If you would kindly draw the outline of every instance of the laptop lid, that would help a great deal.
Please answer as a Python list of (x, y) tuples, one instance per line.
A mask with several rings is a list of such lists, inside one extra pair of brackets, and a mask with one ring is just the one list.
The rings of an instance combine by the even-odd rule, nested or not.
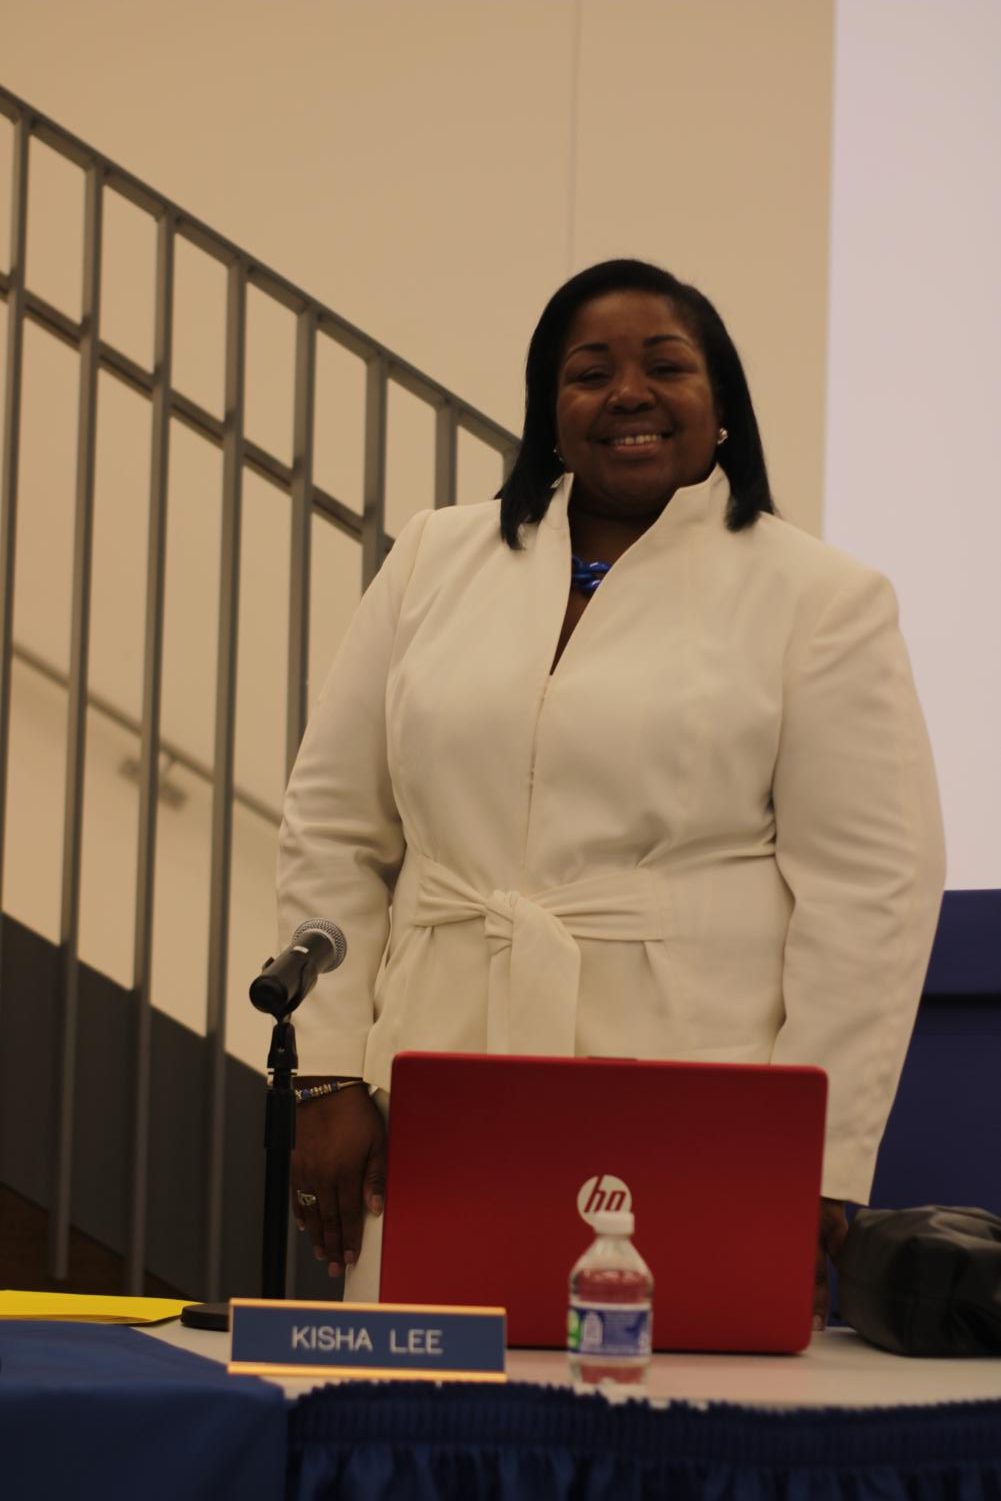
[(635, 1245), (654, 1272), (654, 1348), (708, 1351), (796, 1351), (810, 1339), (827, 1082), (822, 1070), (799, 1067), (417, 1053), (400, 1053), (393, 1063), (389, 1158), (381, 1279), (383, 1301), (506, 1306), (509, 1345), (558, 1348), (564, 1344), (570, 1267), (593, 1238), (588, 1219), (601, 1209), (632, 1209), (636, 1217)]

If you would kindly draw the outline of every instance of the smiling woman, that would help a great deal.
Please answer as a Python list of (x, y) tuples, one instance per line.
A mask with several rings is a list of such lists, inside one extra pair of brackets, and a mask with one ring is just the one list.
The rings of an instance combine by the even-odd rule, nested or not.
[[(559, 370), (556, 402), (557, 456), (574, 477), (570, 524), (574, 563), (584, 566), (591, 579), (601, 575), (638, 539), (681, 486), (703, 481), (715, 466), (716, 450), (725, 439), (704, 355), (698, 343), (662, 295), (637, 289), (612, 291), (582, 305), (571, 322)], [(556, 656), (557, 661), (595, 588), (572, 590)]]
[(566, 470), (574, 475), (569, 511), (574, 583), (553, 661), (558, 661), (593, 592), (614, 561), (641, 536), (679, 488), (706, 479), (718, 461), (732, 483), (726, 524), (736, 531), (752, 522), (760, 511), (774, 511), (758, 426), (739, 355), (716, 309), (702, 293), (654, 265), (620, 259), (599, 264), (578, 274), (556, 292), (541, 316), (530, 345), (527, 362), (525, 430), (519, 457), (502, 491), (502, 532), (511, 546), (519, 547), (521, 524), (541, 519), (552, 484)]
[(663, 297), (644, 291), (610, 292), (582, 306), (572, 321), (558, 379), (556, 414), (559, 453), (566, 467), (575, 474), (574, 512), (631, 523), (631, 531), (649, 524), (680, 486), (705, 480), (713, 467), (722, 427), (702, 349)]
[[(581, 448), (564, 462), (567, 437), (559, 426), (569, 380), (595, 391), (596, 406), (606, 407), (615, 354), (623, 355), (631, 328), (633, 341), (645, 344), (642, 374), (658, 378), (624, 393), (627, 415), (630, 401), (646, 417), (645, 403), (654, 406), (677, 385), (680, 408), (675, 417), (690, 441), (692, 417), (712, 424), (712, 441), (686, 456), (697, 468), (700, 458), (706, 463), (702, 478), (712, 468), (714, 452), (732, 487), (727, 526), (739, 529), (773, 506), (759, 430), (740, 357), (715, 307), (701, 292), (658, 267), (634, 260), (616, 260), (592, 266), (569, 280), (551, 297), (532, 335), (526, 365), (526, 413), (521, 448), (511, 474), (502, 489), (502, 532), (511, 546), (517, 546), (520, 524), (539, 520), (545, 512), (551, 490), (566, 468), (580, 478)], [(664, 474), (662, 483), (654, 482), (654, 509), (662, 508), (678, 483), (692, 483), (691, 473), (679, 480)], [(620, 414), (616, 430), (609, 415), (607, 432), (626, 429), (628, 421)], [(621, 475), (611, 487), (621, 493)], [(686, 412), (685, 396), (696, 410)], [(607, 342), (611, 331), (618, 349)], [(612, 406), (619, 404), (613, 388)]]
[[(940, 900), (943, 866), (935, 776), (888, 582), (776, 517), (754, 412), (738, 353), (708, 299), (655, 266), (618, 260), (587, 270), (558, 290), (543, 312), (528, 349), (525, 429), (516, 465), (496, 500), (420, 515), (407, 526), (361, 605), (312, 717), (287, 792), (279, 875), (282, 938), (316, 912), (336, 912), (348, 936), (348, 961), (298, 1021), (300, 1055), (311, 1079), (363, 1077), (385, 1105), (394, 1054), (404, 1049), (814, 1064), (828, 1071), (829, 1099), (820, 1247), (836, 1252), (845, 1231), (843, 1199), (865, 1200), (916, 1009)], [(364, 1089), (317, 1092), (299, 1113), (293, 1179), (308, 1206), (299, 1219), (333, 1272), (349, 1267), (349, 1297), (374, 1296), (378, 1283), (377, 1216), (383, 1204), (384, 1116)], [(818, 1277), (817, 1316), (827, 1307), (823, 1276)]]

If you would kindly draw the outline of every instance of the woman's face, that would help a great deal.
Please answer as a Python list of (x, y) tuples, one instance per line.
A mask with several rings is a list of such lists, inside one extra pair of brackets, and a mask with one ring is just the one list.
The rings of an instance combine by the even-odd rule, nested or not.
[(556, 420), (560, 452), (566, 468), (574, 473), (573, 504), (602, 513), (637, 519), (658, 514), (677, 488), (705, 479), (715, 464), (719, 419), (703, 352), (689, 329), (678, 317), (669, 300), (656, 293), (626, 290), (605, 294), (581, 306), (570, 325), (557, 377)]

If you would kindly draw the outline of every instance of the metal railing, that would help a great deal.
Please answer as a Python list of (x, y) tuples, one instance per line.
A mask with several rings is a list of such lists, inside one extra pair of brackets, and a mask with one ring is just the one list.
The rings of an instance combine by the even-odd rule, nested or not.
[[(126, 1258), (128, 1291), (141, 1291), (145, 1263), (150, 1102), (151, 964), (160, 761), (165, 747), (160, 728), (164, 635), (165, 556), (171, 423), (179, 421), (222, 452), (222, 522), (212, 799), (209, 951), (205, 1015), (209, 1069), (204, 1153), (207, 1166), (203, 1296), (219, 1297), (222, 1213), (221, 1182), (225, 1118), (224, 1035), (231, 872), (242, 494), (244, 472), (254, 472), (292, 499), (284, 762), (290, 771), (307, 717), (312, 522), (317, 515), (360, 543), (363, 588), (377, 572), (392, 540), (385, 534), (388, 397), (393, 384), (407, 391), (435, 413), (434, 504), (455, 504), (459, 433), (467, 433), (499, 454), (507, 471), (517, 446), (513, 435), (321, 303), (13, 95), (0, 88), (0, 113), (13, 123), (10, 271), (0, 274), (0, 295), (7, 303), (6, 376), (0, 517), (0, 888), (2, 896), (10, 733), (12, 658), (31, 656), (13, 640), (14, 598), (25, 327), (29, 321), (80, 354), (66, 773), (59, 939), (61, 966), (57, 1102), (50, 1198), (50, 1272), (59, 1279), (67, 1275), (73, 1160), (72, 1128), (76, 1078), (81, 860), (87, 710), (97, 705), (88, 685), (98, 373), (103, 371), (147, 399), (152, 409), (137, 852), (132, 993), (134, 1010), (133, 1131)], [(77, 321), (28, 288), (26, 270), (31, 141), (50, 148), (81, 170), (85, 182), (82, 310)], [(152, 368), (148, 369), (101, 337), (102, 231), (108, 193), (121, 195), (156, 223), (155, 328)], [(221, 420), (174, 386), (173, 380), (175, 255), (179, 238), (226, 268), (225, 401)], [(363, 499), (361, 514), (314, 482), (314, 422), (318, 342), (327, 338), (364, 363), (366, 370)], [(291, 465), (249, 440), (245, 433), (247, 297), (250, 286), (292, 313), (296, 322)]]

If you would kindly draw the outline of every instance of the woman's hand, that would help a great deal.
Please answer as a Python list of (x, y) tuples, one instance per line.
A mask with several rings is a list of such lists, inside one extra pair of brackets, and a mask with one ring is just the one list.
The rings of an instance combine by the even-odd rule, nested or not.
[[(386, 1166), (386, 1126), (382, 1115), (364, 1085), (353, 1085), (330, 1095), (308, 1101), (296, 1109), (296, 1144), (291, 1161), (291, 1198), (293, 1214), (300, 1229), (308, 1231), (317, 1259), (328, 1261), (328, 1272), (332, 1278), (357, 1261), (361, 1246), (365, 1208), (374, 1216), (383, 1213)], [(316, 1203), (303, 1206), (298, 1194), (315, 1195)]]
[(827, 1261), (828, 1256), (836, 1264), (849, 1229), (843, 1201), (821, 1198), (818, 1244), (816, 1265), (813, 1328), (819, 1330), (826, 1326), (829, 1310), (829, 1295)]

